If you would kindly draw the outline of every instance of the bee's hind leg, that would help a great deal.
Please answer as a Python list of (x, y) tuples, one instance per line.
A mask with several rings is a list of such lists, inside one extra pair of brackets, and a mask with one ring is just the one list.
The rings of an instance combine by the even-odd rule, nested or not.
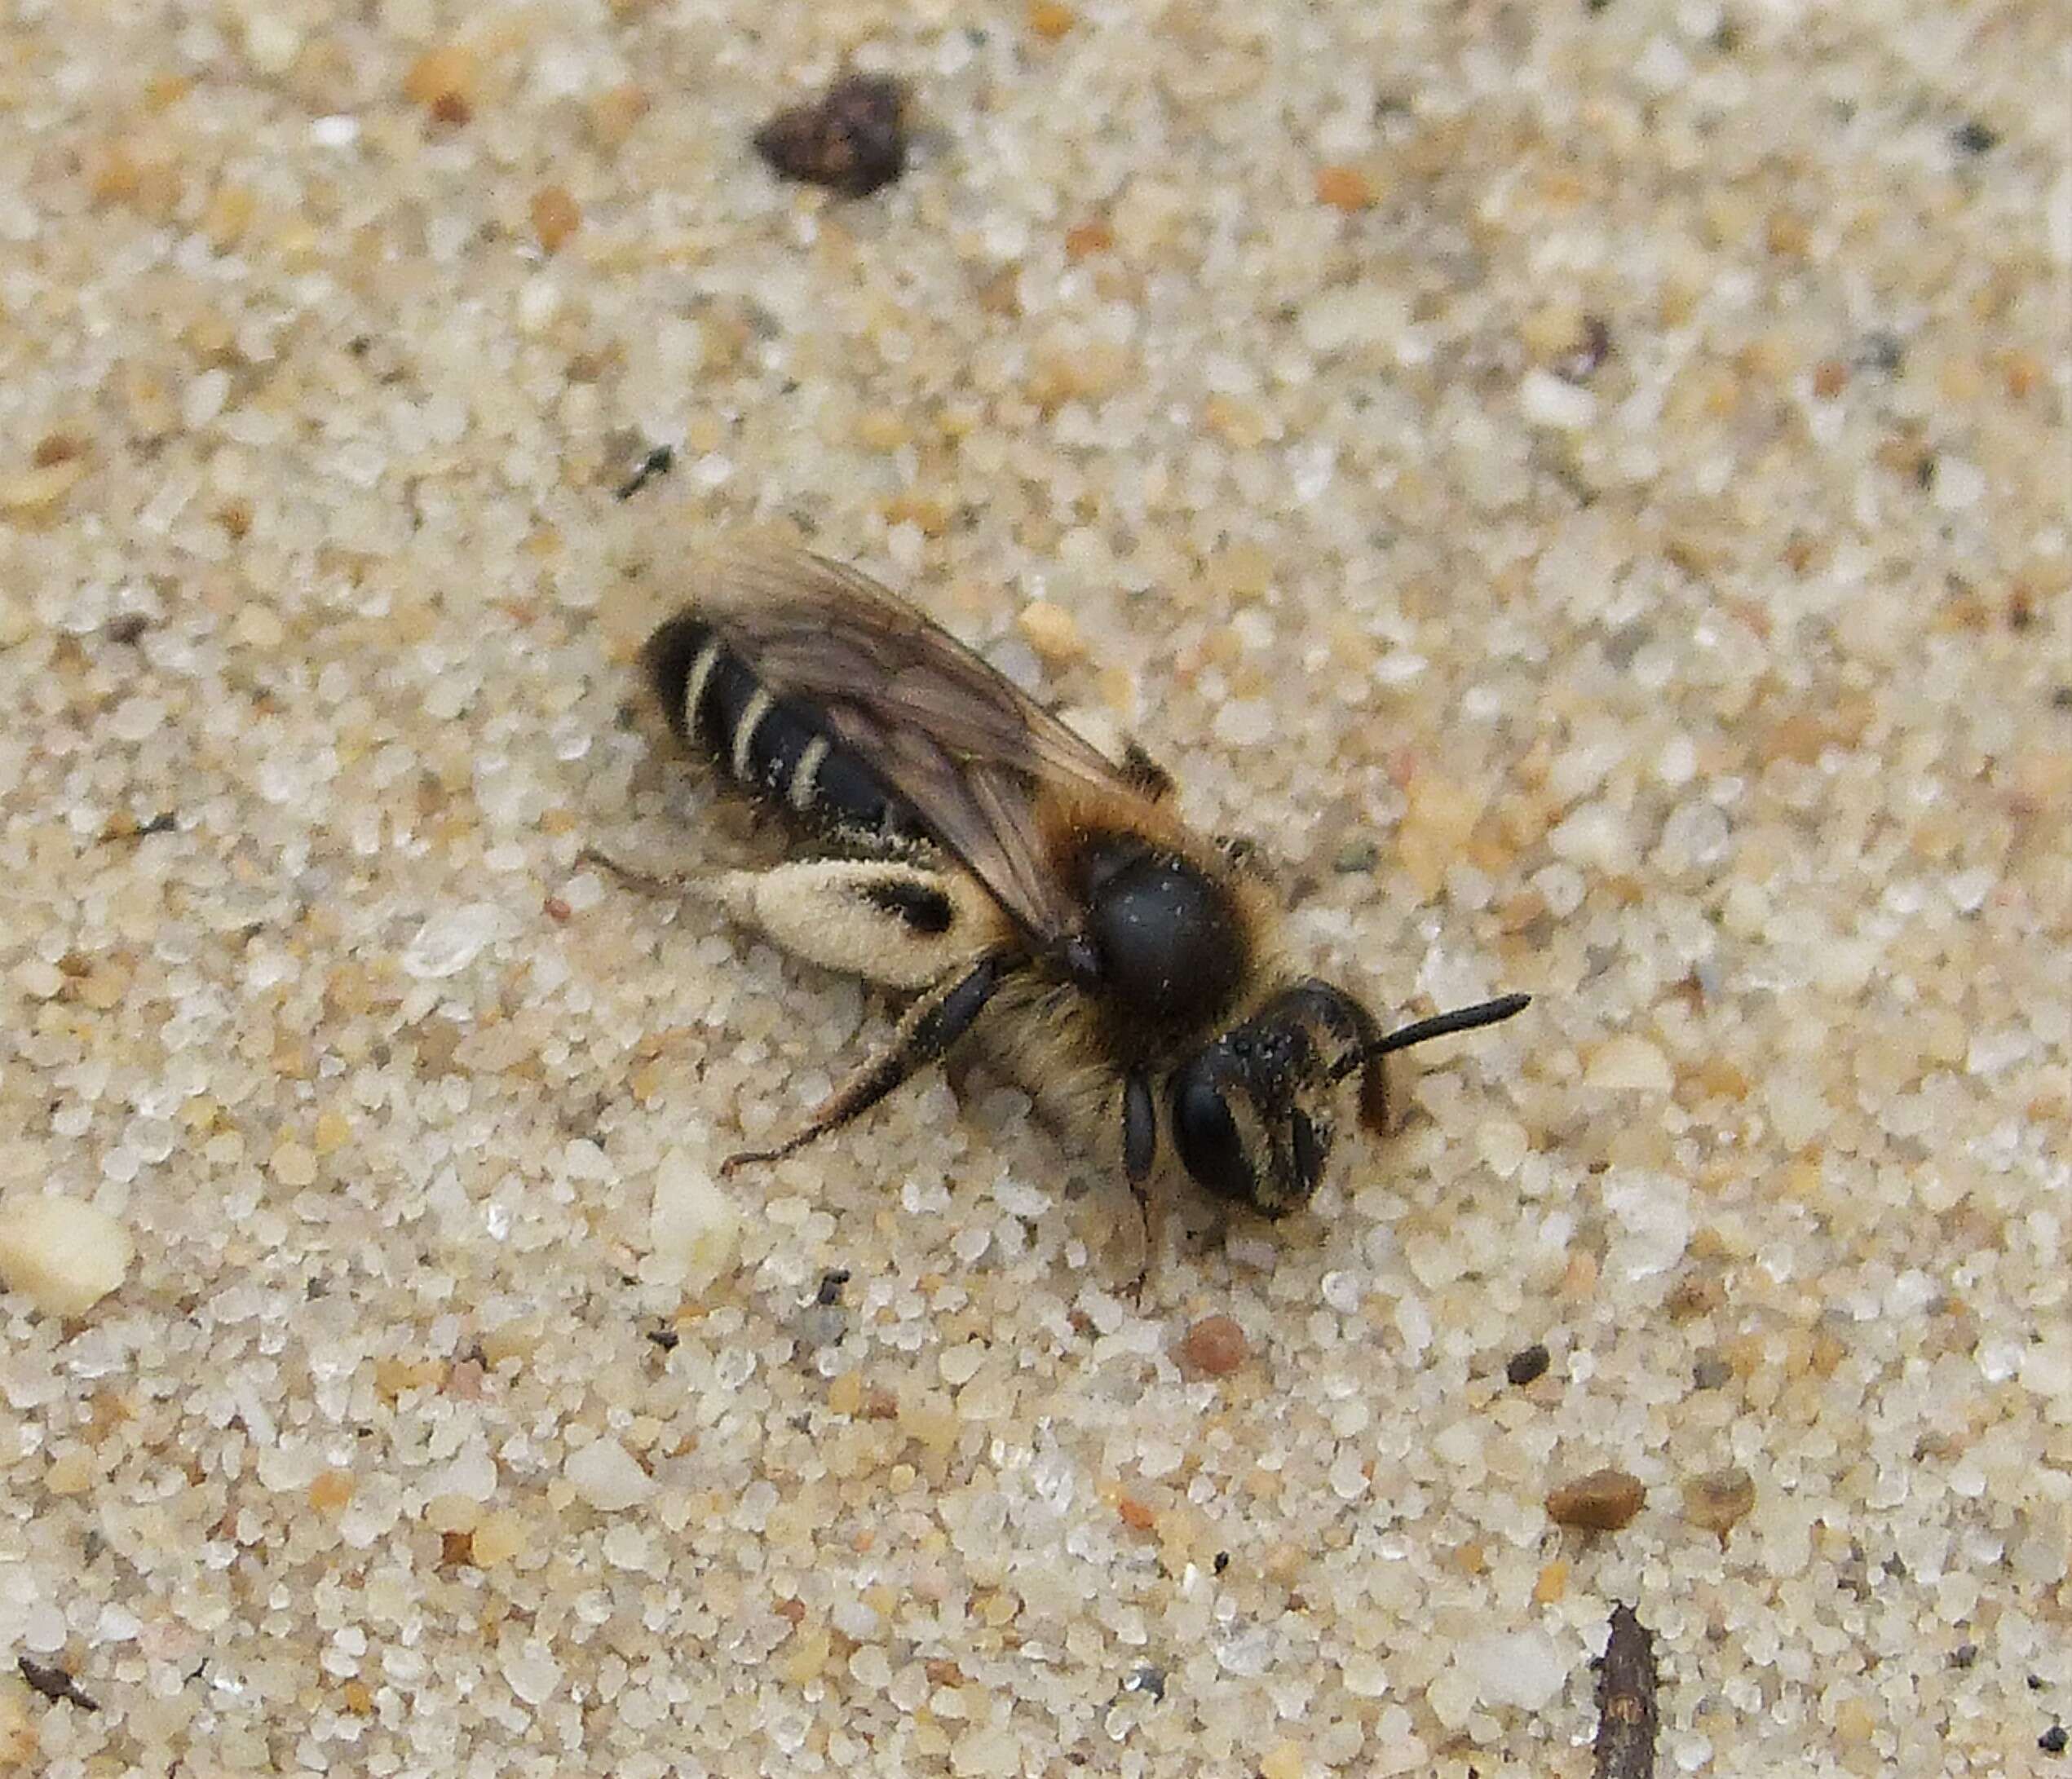
[(584, 856), (603, 864), (634, 889), (698, 901), (761, 933), (784, 951), (801, 959), (883, 987), (906, 990), (927, 989), (971, 965), (987, 947), (980, 894), (969, 879), (908, 862), (842, 859), (804, 859), (761, 870), (735, 870), (683, 877), (665, 877), (628, 869), (600, 854), (587, 850)]
[(722, 1175), (749, 1164), (775, 1160), (794, 1152), (867, 1111), (924, 1066), (940, 1057), (970, 1027), (1020, 960), (990, 953), (957, 975), (945, 978), (912, 1006), (899, 1022), (891, 1047), (866, 1062), (814, 1110), (803, 1128), (772, 1149), (736, 1153), (722, 1164)]
[(577, 855), (577, 863), (600, 867), (620, 882), (622, 886), (647, 895), (664, 898), (681, 898), (696, 894), (701, 880), (695, 877), (671, 876), (650, 872), (621, 861), (596, 847), (585, 846)]

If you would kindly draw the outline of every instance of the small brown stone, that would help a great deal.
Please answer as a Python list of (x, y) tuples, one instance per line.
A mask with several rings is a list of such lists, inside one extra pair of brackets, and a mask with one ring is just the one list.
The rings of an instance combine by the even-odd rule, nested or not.
[(1822, 1328), (1814, 1335), (1807, 1353), (1807, 1366), (1814, 1374), (1823, 1378), (1831, 1376), (1848, 1354), (1848, 1345), (1833, 1329)]
[(1646, 1501), (1646, 1487), (1637, 1477), (1615, 1468), (1604, 1468), (1556, 1487), (1546, 1498), (1546, 1509), (1550, 1517), (1561, 1525), (1594, 1531), (1614, 1531), (1625, 1527), (1637, 1516)]
[(573, 235), (582, 220), (580, 206), (563, 187), (549, 184), (535, 193), (530, 203), (530, 218), (536, 236), (543, 249), (550, 254), (555, 252)]
[(651, 103), (644, 90), (632, 82), (611, 87), (591, 99), (588, 108), (590, 132), (599, 145), (607, 152), (615, 152), (625, 143)]
[(1088, 651), (1084, 637), (1071, 611), (1050, 601), (1036, 601), (1025, 607), (1017, 616), (1017, 626), (1032, 648), (1047, 663), (1054, 666), (1068, 664), (1083, 659)]
[(1711, 1274), (1693, 1274), (1680, 1278), (1667, 1294), (1664, 1307), (1672, 1321), (1685, 1322), (1712, 1313), (1725, 1305), (1725, 1291), (1719, 1279)]
[(1194, 1373), (1213, 1377), (1223, 1377), (1237, 1370), (1249, 1357), (1248, 1342), (1240, 1325), (1228, 1314), (1215, 1313), (1199, 1318), (1186, 1329), (1177, 1352), (1182, 1365)]
[(2013, 400), (2023, 400), (2034, 391), (2045, 375), (2043, 360), (2032, 352), (2011, 349), (2000, 356), (1999, 362), (2006, 395)]
[(1685, 1517), (1694, 1525), (1723, 1536), (1752, 1511), (1755, 1499), (1754, 1483), (1748, 1472), (1738, 1467), (1729, 1467), (1687, 1480), (1683, 1487)]
[(1375, 197), (1371, 183), (1358, 168), (1343, 165), (1329, 165), (1319, 169), (1314, 179), (1314, 192), (1319, 201), (1348, 214), (1372, 206)]
[(320, 1473), (309, 1485), (308, 1498), (311, 1505), (320, 1512), (330, 1512), (342, 1508), (350, 1502), (354, 1493), (354, 1479), (351, 1472), (334, 1468)]
[(909, 490), (886, 500), (881, 509), (889, 524), (912, 523), (926, 536), (938, 537), (948, 532), (952, 514), (948, 505), (941, 500)]
[(1077, 15), (1072, 8), (1056, 0), (1032, 0), (1027, 14), (1028, 28), (1032, 34), (1047, 42), (1055, 42), (1067, 33), (1076, 22)]
[(474, 52), (457, 46), (443, 46), (426, 51), (417, 58), (405, 75), (403, 89), (405, 98), (425, 108), (439, 122), (457, 125), (466, 122), (473, 113), (479, 82), (479, 67)]
[(91, 193), (96, 202), (109, 204), (130, 202), (136, 196), (142, 181), (138, 162), (120, 146), (110, 146), (97, 152), (90, 164)]
[(1064, 238), (1064, 251), (1068, 260), (1077, 262), (1110, 250), (1114, 247), (1114, 236), (1111, 229), (1105, 221), (1095, 220), (1077, 225), (1067, 230)]

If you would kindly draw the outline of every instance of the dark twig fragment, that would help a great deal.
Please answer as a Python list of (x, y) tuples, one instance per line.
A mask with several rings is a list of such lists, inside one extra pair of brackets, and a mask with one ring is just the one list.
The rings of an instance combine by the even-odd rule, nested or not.
[(18, 1658), (18, 1669), (30, 1688), (47, 1700), (68, 1702), (90, 1713), (99, 1711), (99, 1702), (82, 1690), (72, 1675), (60, 1668), (40, 1663), (24, 1653)]
[(670, 445), (665, 444), (653, 448), (645, 454), (630, 476), (618, 487), (616, 497), (621, 501), (630, 499), (654, 479), (668, 473), (674, 463), (674, 450)]
[(899, 178), (907, 163), (906, 94), (901, 83), (890, 77), (850, 73), (838, 78), (820, 99), (779, 113), (758, 129), (753, 139), (756, 149), (780, 175), (824, 186), (851, 198), (864, 196)]
[(1621, 1603), (1611, 1612), (1609, 1642), (1601, 1663), (1596, 1697), (1601, 1718), (1594, 1742), (1594, 1779), (1654, 1779), (1659, 1720), (1656, 1669), (1652, 1634), (1641, 1625), (1632, 1608)]

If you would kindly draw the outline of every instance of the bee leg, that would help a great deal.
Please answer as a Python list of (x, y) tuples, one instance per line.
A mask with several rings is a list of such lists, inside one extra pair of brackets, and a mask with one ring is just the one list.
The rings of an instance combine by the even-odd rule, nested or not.
[(1141, 1306), (1143, 1291), (1148, 1283), (1155, 1261), (1164, 1250), (1168, 1215), (1168, 1204), (1163, 1197), (1155, 1196), (1142, 1185), (1133, 1185), (1133, 1194), (1139, 1212), (1142, 1247), (1139, 1265), (1128, 1287), (1127, 1296), (1133, 1306)]
[(1214, 843), (1226, 861), (1234, 869), (1248, 875), (1264, 875), (1257, 842), (1248, 837), (1241, 835), (1217, 835)]
[(722, 1163), (720, 1172), (727, 1175), (745, 1165), (781, 1159), (860, 1115), (943, 1053), (964, 1034), (1020, 960), (988, 954), (960, 976), (946, 979), (916, 1003), (901, 1020), (890, 1048), (865, 1062), (814, 1110), (804, 1128), (772, 1149), (736, 1153)]
[(736, 870), (683, 877), (661, 877), (627, 869), (594, 850), (585, 852), (632, 886), (649, 893), (695, 899), (764, 934), (786, 952), (820, 966), (894, 989), (925, 990), (971, 964), (985, 942), (975, 931), (971, 891), (963, 881), (912, 863), (846, 859), (800, 860), (762, 870)]
[(783, 864), (765, 871), (728, 872), (714, 878), (700, 894), (729, 915), (757, 928), (792, 955), (828, 969), (894, 989), (928, 990), (973, 967), (988, 946), (975, 885), (968, 878), (893, 860), (815, 859)]
[(1161, 802), (1172, 794), (1176, 786), (1171, 774), (1151, 755), (1133, 736), (1126, 739), (1120, 766), (1122, 775), (1130, 784), (1155, 802)]
[(616, 878), (623, 886), (642, 894), (659, 897), (679, 898), (696, 893), (696, 880), (650, 872), (627, 864), (594, 847), (585, 846), (576, 855), (578, 864), (596, 864)]
[(1155, 1159), (1157, 1140), (1156, 1114), (1149, 1081), (1141, 1069), (1131, 1069), (1125, 1079), (1123, 1101), (1123, 1148), (1125, 1171), (1133, 1190), (1141, 1193)]
[(872, 828), (850, 823), (832, 824), (818, 841), (831, 856), (847, 859), (912, 863), (927, 850), (926, 843), (898, 828)]
[(1157, 1229), (1147, 1184), (1156, 1154), (1157, 1131), (1155, 1107), (1149, 1080), (1140, 1069), (1132, 1069), (1125, 1078), (1123, 1097), (1123, 1151), (1125, 1172), (1139, 1215), (1142, 1247), (1139, 1269), (1129, 1291), (1133, 1301), (1138, 1300), (1146, 1282), (1156, 1250)]

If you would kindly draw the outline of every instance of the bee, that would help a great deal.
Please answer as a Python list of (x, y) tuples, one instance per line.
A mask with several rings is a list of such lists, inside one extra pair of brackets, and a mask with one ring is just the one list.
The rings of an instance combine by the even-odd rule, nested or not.
[(857, 1118), (969, 1036), (1045, 1100), (1112, 1147), (1151, 1230), (1147, 1185), (1163, 1153), (1212, 1196), (1279, 1219), (1313, 1199), (1333, 1150), (1340, 1087), (1355, 1077), (1358, 1123), (1378, 1135), (1389, 1110), (1385, 1056), (1411, 1045), (1512, 1018), (1529, 998), (1513, 994), (1383, 1032), (1363, 1004), (1339, 987), (1292, 969), (1278, 935), (1282, 911), (1248, 846), (1199, 836), (1178, 817), (1173, 779), (1134, 743), (1113, 761), (902, 598), (856, 570), (789, 548), (754, 548), (715, 559), (692, 602), (655, 630), (641, 656), (648, 686), (674, 737), (787, 823), (802, 854), (770, 867), (665, 883), (589, 854), (622, 875), (705, 901), (802, 959), (912, 996), (887, 1047), (863, 1062), (776, 1146), (732, 1155), (722, 1171), (782, 1158)]

